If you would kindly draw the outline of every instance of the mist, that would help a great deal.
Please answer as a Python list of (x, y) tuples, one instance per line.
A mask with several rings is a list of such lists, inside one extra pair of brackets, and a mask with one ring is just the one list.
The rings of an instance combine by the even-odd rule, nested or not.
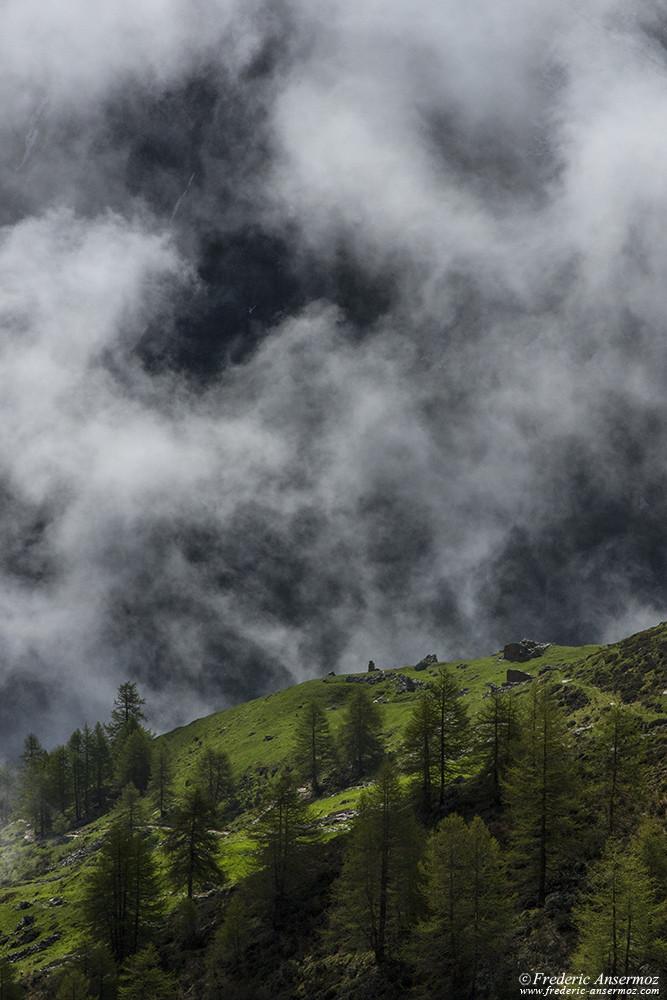
[(123, 0), (102, 11), (76, 0), (40, 6), (30, 0), (6, 0), (0, 51), (0, 319), (0, 752), (14, 754), (28, 730), (53, 745), (86, 720), (106, 719), (118, 684), (136, 680), (158, 731), (309, 677), (418, 661), (426, 652), (450, 659), (485, 655), (524, 636), (567, 644), (613, 641), (663, 619), (667, 593), (665, 399), (667, 227), (667, 8), (660, 2), (481, 0), (474, 15), (449, 0), (282, 2)]

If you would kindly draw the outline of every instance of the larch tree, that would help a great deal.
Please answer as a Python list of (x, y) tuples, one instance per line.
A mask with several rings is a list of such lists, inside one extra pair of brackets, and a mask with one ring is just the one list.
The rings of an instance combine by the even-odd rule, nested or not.
[(562, 862), (566, 832), (570, 829), (572, 811), (578, 785), (578, 774), (566, 719), (551, 688), (534, 681), (530, 689), (530, 701), (522, 716), (521, 735), (514, 761), (508, 770), (503, 786), (504, 798), (510, 813), (512, 843), (518, 877), (538, 907), (543, 907), (551, 877)]
[(153, 753), (152, 738), (150, 733), (142, 727), (135, 719), (131, 718), (119, 735), (114, 745), (114, 779), (117, 787), (121, 788), (128, 783), (132, 782), (142, 795), (146, 792), (151, 776)]
[(208, 747), (202, 751), (197, 760), (196, 769), (196, 780), (204, 793), (213, 803), (216, 807), (224, 802), (228, 803), (233, 799), (235, 792), (231, 766), (229, 758), (225, 751), (212, 747)]
[(113, 743), (132, 719), (138, 724), (147, 719), (142, 708), (146, 701), (139, 695), (136, 682), (127, 681), (119, 686), (111, 713), (111, 719), (106, 728)]
[(628, 975), (640, 973), (656, 955), (656, 931), (665, 918), (659, 914), (662, 908), (655, 901), (651, 879), (639, 852), (636, 838), (629, 845), (616, 838), (608, 838), (602, 858), (589, 867), (589, 895), (587, 901), (575, 913), (579, 937), (577, 950), (573, 959), (576, 968), (585, 968), (595, 974)]
[(501, 799), (501, 785), (518, 744), (520, 732), (518, 699), (509, 692), (495, 690), (483, 704), (475, 720), (475, 733), (477, 745), (482, 758), (482, 771), (489, 778), (493, 798), (497, 803)]
[(118, 994), (118, 1000), (176, 1000), (179, 994), (175, 977), (161, 968), (157, 951), (153, 945), (149, 945), (125, 962), (120, 975)]
[(309, 805), (300, 794), (293, 772), (282, 772), (268, 791), (266, 800), (251, 835), (255, 843), (255, 858), (261, 873), (258, 882), (263, 895), (270, 901), (273, 924), (279, 926), (290, 902), (294, 900), (305, 879), (310, 845), (314, 834), (314, 824)]
[(174, 773), (173, 762), (171, 752), (164, 741), (157, 741), (153, 746), (152, 771), (150, 789), (154, 796), (159, 810), (161, 819), (165, 817), (172, 799), (172, 789)]
[(15, 770), (9, 762), (4, 762), (0, 767), (0, 824), (6, 824), (9, 820), (13, 809), (17, 783), (17, 775)]
[(438, 710), (435, 700), (426, 691), (418, 699), (405, 727), (403, 735), (403, 754), (402, 761), (404, 770), (409, 774), (418, 774), (421, 782), (421, 793), (423, 805), (428, 810), (432, 804), (432, 791), (434, 775), (438, 756)]
[(108, 735), (101, 723), (97, 722), (92, 730), (90, 750), (91, 784), (91, 792), (94, 802), (98, 807), (102, 807), (108, 794), (108, 784), (112, 776), (112, 758)]
[(108, 946), (118, 963), (136, 952), (149, 935), (151, 922), (159, 915), (161, 907), (160, 885), (158, 881), (151, 848), (143, 834), (132, 831), (124, 820), (120, 819), (110, 825), (84, 889), (83, 898), (84, 910), (90, 930), (98, 940)]
[(479, 816), (468, 824), (456, 813), (444, 819), (427, 843), (422, 866), (427, 915), (416, 931), (411, 947), (416, 963), (430, 983), (440, 991), (445, 983), (450, 995), (463, 997), (474, 996), (481, 967), (492, 969), (506, 936), (512, 911), (513, 899), (507, 873), (500, 854), (499, 846)]
[(382, 725), (382, 714), (379, 706), (374, 702), (366, 689), (360, 684), (355, 686), (347, 700), (343, 711), (339, 739), (344, 759), (350, 767), (355, 778), (359, 778), (373, 771), (379, 764), (384, 750), (379, 735)]
[(34, 733), (30, 733), (25, 738), (23, 751), (20, 757), (21, 762), (20, 779), (22, 804), (39, 836), (43, 837), (49, 825), (51, 816), (51, 805), (50, 784), (48, 770), (48, 754), (41, 745), (40, 741)]
[(295, 759), (302, 775), (310, 784), (313, 795), (319, 795), (324, 771), (334, 763), (335, 755), (333, 742), (325, 712), (318, 701), (312, 697), (303, 705), (295, 723), (294, 746)]
[(362, 793), (341, 875), (335, 887), (333, 921), (334, 931), (343, 935), (352, 947), (371, 949), (379, 966), (396, 952), (400, 942), (417, 916), (419, 904), (418, 883), (418, 867), (423, 841), (423, 834), (401, 791), (396, 771), (386, 761), (380, 768), (374, 785)]
[(629, 831), (646, 801), (647, 778), (646, 769), (646, 755), (640, 720), (628, 707), (623, 705), (619, 697), (603, 716), (597, 731), (593, 759), (596, 798), (604, 808), (604, 824), (608, 836), (621, 835)]
[(435, 703), (437, 711), (437, 761), (438, 803), (443, 806), (447, 779), (450, 774), (453, 763), (460, 759), (470, 748), (470, 726), (464, 702), (460, 696), (455, 678), (445, 667), (440, 667), (435, 681), (429, 688), (429, 693)]
[(186, 888), (188, 899), (192, 899), (195, 888), (208, 881), (220, 882), (222, 876), (218, 861), (219, 847), (219, 838), (215, 832), (216, 820), (215, 803), (196, 786), (187, 790), (179, 806), (175, 809), (171, 819), (171, 828), (164, 842), (164, 850), (168, 860), (168, 869), (172, 883), (178, 888)]

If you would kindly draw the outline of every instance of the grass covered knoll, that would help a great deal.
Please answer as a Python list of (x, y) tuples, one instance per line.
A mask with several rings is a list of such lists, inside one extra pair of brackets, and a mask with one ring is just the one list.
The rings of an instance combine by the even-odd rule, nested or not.
[[(547, 685), (567, 726), (558, 732), (577, 749), (569, 764), (578, 775), (580, 762), (594, 774), (597, 737), (619, 689), (643, 725), (641, 740), (654, 763), (664, 753), (663, 730), (667, 700), (657, 689), (663, 642), (667, 643), (667, 627), (662, 625), (612, 646), (550, 647), (541, 657), (519, 664), (505, 662), (501, 654), (444, 664), (472, 723), (470, 751), (451, 766), (445, 806), (425, 809), (419, 799), (419, 781), (404, 772), (406, 726), (443, 663), (317, 678), (197, 720), (153, 740), (153, 747), (167, 749), (170, 766), (170, 805), (161, 817), (153, 785), (139, 797), (136, 821), (150, 847), (163, 888), (163, 913), (153, 929), (159, 963), (179, 983), (177, 997), (306, 996), (321, 973), (329, 1000), (339, 997), (391, 996), (384, 978), (388, 964), (370, 959), (359, 934), (345, 946), (328, 936), (336, 925), (332, 910), (341, 873), (353, 867), (348, 851), (367, 801), (372, 772), (353, 779), (342, 762), (327, 775), (321, 794), (310, 803), (308, 821), (296, 813), (294, 849), (302, 867), (303, 883), (283, 891), (273, 924), (256, 900), (270, 898), (271, 846), (282, 834), (269, 826), (267, 802), (281, 776), (295, 767), (294, 744), (300, 716), (315, 701), (326, 717), (334, 744), (339, 743), (345, 710), (355, 692), (363, 689), (381, 712), (380, 742), (386, 759), (396, 770), (395, 800), (402, 803), (406, 792), (417, 806), (420, 837), (425, 838), (449, 814), (460, 813), (467, 824), (480, 816), (490, 829), (452, 826), (451, 834), (465, 843), (475, 834), (484, 844), (492, 833), (502, 846), (517, 899), (511, 920), (513, 959), (537, 948), (537, 962), (546, 963), (556, 934), (561, 962), (575, 947), (574, 915), (577, 905), (584, 906), (585, 862), (601, 856), (603, 837), (596, 829), (597, 777), (587, 789), (571, 784), (579, 799), (574, 803), (562, 792), (573, 822), (582, 832), (580, 856), (567, 860), (568, 875), (554, 874), (550, 892), (546, 881), (537, 906), (526, 888), (529, 879), (516, 852), (533, 850), (528, 820), (522, 817), (521, 837), (517, 834), (521, 788), (511, 796), (500, 782), (491, 788), (478, 738), (475, 721), (493, 702), (492, 692), (504, 689), (514, 705), (524, 705)], [(81, 949), (86, 930), (82, 901), (86, 879), (99, 861), (100, 848), (120, 807), (114, 800), (118, 787), (92, 821), (74, 824), (72, 815), (58, 817), (59, 832), (36, 838), (18, 803), (12, 820), (0, 831), (0, 960), (9, 958), (13, 973), (31, 982), (28, 997), (56, 999), (60, 963)], [(220, 888), (193, 892), (194, 900), (186, 900), (186, 889), (171, 885), (164, 847), (171, 825), (170, 810), (198, 785), (202, 757), (208, 752), (224, 753), (231, 763), (235, 800), (216, 832), (223, 875)], [(392, 956), (404, 996), (422, 967), (413, 952)], [(395, 929), (396, 940), (409, 938), (426, 911), (428, 892)], [(656, 767), (650, 810), (664, 809), (664, 784)], [(505, 685), (508, 669), (519, 669), (538, 681)], [(633, 678), (651, 663), (649, 682), (624, 681), (623, 662)], [(572, 832), (565, 825), (554, 833), (554, 855)], [(287, 788), (282, 810), (297, 808)], [(477, 984), (478, 996), (496, 996)], [(260, 826), (265, 840), (258, 849)]]

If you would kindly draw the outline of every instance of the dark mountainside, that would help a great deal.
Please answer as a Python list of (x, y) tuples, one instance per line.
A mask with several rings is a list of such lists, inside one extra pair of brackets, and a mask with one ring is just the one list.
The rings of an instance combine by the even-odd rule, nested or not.
[(372, 662), (359, 674), (327, 675), (209, 716), (156, 738), (145, 726), (151, 710), (134, 681), (121, 684), (106, 724), (74, 730), (66, 744), (45, 751), (37, 734), (26, 735), (19, 767), (0, 769), (0, 999), (5, 1000), (236, 1000), (398, 1000), (404, 998), (514, 1000), (526, 979), (548, 986), (548, 978), (570, 975), (581, 997), (623, 975), (646, 985), (667, 972), (667, 622), (608, 646), (566, 647), (524, 640), (482, 659), (443, 663), (432, 653), (413, 666), (386, 670)]

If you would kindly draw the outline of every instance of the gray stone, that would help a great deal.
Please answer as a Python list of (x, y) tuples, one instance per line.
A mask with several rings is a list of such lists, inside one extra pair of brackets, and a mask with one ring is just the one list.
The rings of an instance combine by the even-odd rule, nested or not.
[(551, 646), (551, 643), (538, 642), (524, 638), (518, 643), (512, 643), (505, 645), (503, 652), (504, 660), (511, 662), (526, 662), (531, 659), (542, 656), (545, 651)]
[(521, 683), (528, 680), (532, 680), (532, 675), (517, 669), (507, 669), (506, 684), (510, 684)]

